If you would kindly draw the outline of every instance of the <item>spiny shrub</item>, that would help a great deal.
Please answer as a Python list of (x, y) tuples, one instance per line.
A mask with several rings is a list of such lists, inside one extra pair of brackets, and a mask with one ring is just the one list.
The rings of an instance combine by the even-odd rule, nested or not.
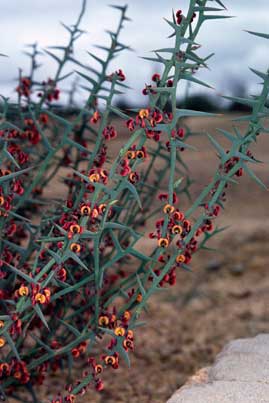
[[(129, 49), (119, 38), (123, 25), (128, 22), (127, 7), (114, 6), (121, 14), (116, 32), (109, 32), (110, 47), (102, 46), (103, 58), (89, 52), (100, 68), (82, 64), (74, 55), (75, 43), (83, 33), (80, 27), (86, 4), (84, 0), (79, 18), (74, 25), (65, 26), (70, 38), (65, 46), (52, 46), (44, 52), (55, 61), (57, 66), (54, 77), (40, 82), (36, 77), (41, 52), (35, 44), (30, 51), (31, 68), (28, 75), (20, 71), (16, 103), (2, 96), (0, 131), (1, 158), (0, 183), (0, 293), (1, 297), (0, 334), (0, 363), (1, 397), (10, 396), (25, 401), (20, 394), (25, 387), (37, 403), (36, 390), (45, 378), (63, 368), (73, 381), (53, 399), (53, 403), (72, 402), (91, 385), (99, 391), (103, 390), (102, 371), (115, 371), (124, 361), (129, 365), (129, 353), (135, 346), (135, 330), (151, 296), (164, 287), (174, 286), (178, 270), (188, 270), (193, 253), (206, 247), (207, 241), (219, 231), (214, 221), (222, 210), (228, 188), (245, 173), (263, 186), (250, 167), (256, 160), (249, 148), (261, 132), (269, 133), (264, 122), (268, 112), (269, 73), (252, 70), (262, 82), (262, 93), (249, 99), (232, 99), (252, 107), (252, 113), (236, 120), (249, 123), (243, 134), (235, 125), (232, 132), (219, 131), (231, 144), (229, 150), (224, 150), (215, 137), (209, 136), (219, 158), (211, 181), (186, 211), (181, 211), (179, 198), (190, 194), (192, 179), (188, 177), (182, 154), (189, 149), (188, 140), (192, 133), (185, 123), (185, 117), (215, 116), (211, 114), (177, 108), (177, 88), (185, 80), (207, 86), (196, 77), (197, 70), (207, 67), (209, 57), (201, 57), (196, 39), (201, 26), (208, 21), (227, 17), (221, 14), (225, 7), (220, 0), (190, 0), (187, 14), (178, 9), (167, 22), (172, 30), (170, 47), (156, 50), (154, 56), (145, 58), (161, 65), (161, 74), (155, 73), (143, 90), (147, 104), (146, 108), (133, 110), (130, 115), (116, 107), (114, 97), (126, 89), (126, 77), (121, 67), (111, 72), (110, 62), (121, 52)], [(61, 96), (62, 83), (72, 72), (80, 78), (88, 100), (73, 113), (72, 119), (61, 114), (55, 103)], [(116, 157), (111, 151), (117, 131), (114, 125), (115, 117), (124, 122), (130, 132), (127, 141), (122, 143)], [(145, 236), (152, 240), (152, 251), (147, 254), (136, 245)], [(47, 191), (48, 187), (56, 191), (60, 179), (67, 190), (57, 197)], [(153, 216), (157, 220), (149, 235), (142, 232), (145, 224)], [(62, 72), (68, 64), (74, 66), (67, 75)], [(80, 363), (85, 370), (79, 376), (76, 364)], [(269, 35), (250, 32), (268, 39)]]

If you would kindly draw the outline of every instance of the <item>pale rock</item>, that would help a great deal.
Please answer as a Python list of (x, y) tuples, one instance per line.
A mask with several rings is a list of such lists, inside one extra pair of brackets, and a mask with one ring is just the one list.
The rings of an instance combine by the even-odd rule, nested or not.
[(209, 368), (205, 368), (201, 370), (194, 376), (169, 399), (167, 403), (269, 403), (269, 335), (265, 334), (261, 334), (253, 338), (245, 339), (240, 339), (230, 342), (217, 357), (215, 363)]

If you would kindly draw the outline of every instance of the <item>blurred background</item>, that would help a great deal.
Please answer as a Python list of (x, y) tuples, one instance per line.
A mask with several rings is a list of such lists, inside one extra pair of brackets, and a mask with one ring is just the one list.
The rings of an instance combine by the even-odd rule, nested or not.
[[(198, 43), (203, 44), (199, 55), (204, 56), (214, 52), (214, 56), (209, 62), (210, 70), (201, 70), (198, 77), (211, 85), (215, 90), (207, 90), (194, 83), (190, 90), (191, 95), (208, 96), (207, 101), (215, 105), (222, 104), (215, 94), (222, 93), (228, 95), (242, 96), (246, 93), (257, 93), (257, 78), (248, 70), (248, 66), (264, 70), (268, 60), (265, 41), (260, 41), (244, 32), (244, 30), (265, 31), (269, 21), (269, 0), (244, 1), (240, 0), (234, 2), (223, 0), (228, 9), (222, 14), (235, 16), (230, 19), (211, 21), (205, 24), (198, 38)], [(15, 96), (15, 80), (18, 75), (18, 68), (21, 67), (27, 76), (30, 61), (23, 53), (25, 45), (37, 42), (41, 50), (51, 45), (61, 45), (67, 42), (67, 34), (60, 21), (70, 25), (75, 21), (80, 9), (80, 1), (66, 0), (48, 0), (44, 2), (32, 0), (8, 0), (2, 6), (0, 20), (1, 28), (0, 51), (9, 57), (0, 59), (0, 88), (3, 95)], [(125, 51), (114, 63), (111, 69), (122, 68), (127, 76), (127, 84), (137, 90), (131, 90), (118, 102), (132, 106), (145, 103), (145, 99), (141, 92), (145, 84), (150, 82), (152, 72), (158, 72), (159, 67), (138, 57), (151, 55), (152, 50), (168, 46), (174, 39), (166, 39), (172, 31), (162, 17), (171, 18), (172, 9), (187, 11), (188, 0), (170, 0), (166, 1), (156, 0), (115, 1), (111, 0), (111, 4), (123, 5), (127, 3), (129, 7), (129, 16), (133, 21), (126, 24), (121, 40), (132, 48), (132, 52)], [(105, 45), (109, 43), (109, 38), (104, 30), (116, 28), (118, 11), (108, 6), (108, 1), (89, 0), (86, 14), (83, 20), (82, 27), (86, 32), (77, 43), (75, 51), (79, 59), (86, 64), (95, 65), (85, 51), (90, 50), (100, 55), (101, 51), (94, 48), (94, 44)], [(40, 69), (40, 77), (44, 78), (52, 76), (56, 66), (54, 61), (48, 57), (41, 56), (40, 61), (47, 59), (45, 70)], [(179, 96), (183, 96), (185, 92), (182, 86)]]

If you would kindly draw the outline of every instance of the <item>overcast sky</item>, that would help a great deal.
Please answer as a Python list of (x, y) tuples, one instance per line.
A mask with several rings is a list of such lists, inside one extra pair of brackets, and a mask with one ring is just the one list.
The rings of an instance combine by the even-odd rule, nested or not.
[[(227, 20), (210, 21), (205, 24), (196, 42), (203, 44), (200, 54), (205, 56), (209, 53), (216, 52), (210, 63), (211, 71), (204, 71), (199, 74), (199, 78), (203, 79), (215, 87), (218, 92), (229, 92), (237, 80), (244, 81), (251, 91), (255, 91), (257, 78), (248, 71), (248, 65), (264, 71), (269, 64), (269, 41), (253, 37), (244, 32), (245, 29), (263, 32), (269, 32), (269, 0), (222, 0), (227, 6), (228, 10), (225, 14), (237, 17)], [(50, 45), (59, 45), (64, 44), (67, 38), (64, 28), (60, 25), (59, 20), (69, 24), (75, 20), (80, 6), (80, 0), (1, 0), (0, 19), (0, 51), (10, 57), (0, 59), (0, 92), (7, 96), (14, 84), (12, 81), (17, 74), (18, 67), (22, 67), (26, 74), (28, 60), (22, 53), (23, 45), (37, 41), (42, 49)], [(152, 49), (170, 46), (172, 40), (167, 38), (171, 31), (163, 17), (170, 18), (172, 9), (176, 10), (181, 7), (185, 12), (189, 0), (120, 0), (116, 2), (111, 0), (111, 4), (129, 4), (129, 15), (132, 19), (131, 23), (126, 23), (126, 27), (121, 36), (122, 41), (130, 45), (136, 52), (128, 52), (116, 60), (114, 67), (123, 68), (127, 75), (129, 85), (134, 88), (142, 88), (145, 82), (149, 82), (153, 68), (148, 62), (142, 60), (138, 56), (149, 56)], [(82, 28), (87, 30), (87, 34), (82, 37), (77, 45), (78, 55), (86, 63), (90, 62), (85, 50), (93, 50), (93, 44), (108, 44), (108, 37), (104, 33), (104, 29), (111, 29), (116, 26), (118, 13), (115, 9), (107, 7), (108, 1), (98, 0), (88, 0), (87, 11), (82, 23)], [(43, 71), (44, 77), (53, 76), (55, 65), (51, 60)], [(136, 102), (142, 97), (132, 90), (127, 95)], [(192, 87), (198, 91), (199, 87)]]

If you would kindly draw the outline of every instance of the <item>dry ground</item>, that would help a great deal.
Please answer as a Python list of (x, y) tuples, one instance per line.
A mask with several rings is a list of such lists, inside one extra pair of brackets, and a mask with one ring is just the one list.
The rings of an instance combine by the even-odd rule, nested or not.
[[(268, 273), (269, 243), (269, 193), (259, 187), (250, 179), (244, 175), (238, 186), (233, 186), (229, 193), (225, 211), (219, 221), (220, 225), (230, 225), (229, 229), (219, 235), (211, 245), (220, 249), (215, 253), (201, 253), (195, 257), (192, 265), (193, 273), (180, 272), (176, 286), (155, 296), (150, 303), (146, 326), (138, 329), (136, 333), (136, 350), (131, 356), (132, 365), (130, 369), (124, 366), (105, 377), (105, 390), (99, 394), (92, 390), (77, 402), (98, 403), (164, 403), (176, 389), (182, 385), (190, 375), (198, 369), (211, 363), (218, 352), (230, 339), (252, 336), (260, 332), (269, 332), (269, 277)], [(217, 164), (217, 159), (214, 151), (208, 151), (208, 141), (204, 135), (191, 140), (201, 152), (185, 151), (185, 158), (198, 182), (193, 188), (194, 196), (198, 194), (203, 185), (207, 183)], [(254, 155), (265, 163), (256, 167), (256, 171), (262, 180), (269, 186), (268, 168), (269, 154), (269, 137), (261, 136)], [(213, 120), (208, 118), (191, 120), (190, 124), (196, 130), (214, 133), (214, 127), (230, 128), (232, 124), (229, 120), (232, 116), (225, 116)], [(61, 390), (62, 386), (61, 378), (56, 376), (45, 391), (47, 397), (52, 390)], [(120, 139), (113, 144), (116, 148), (121, 143)], [(186, 202), (182, 200), (183, 207)]]

